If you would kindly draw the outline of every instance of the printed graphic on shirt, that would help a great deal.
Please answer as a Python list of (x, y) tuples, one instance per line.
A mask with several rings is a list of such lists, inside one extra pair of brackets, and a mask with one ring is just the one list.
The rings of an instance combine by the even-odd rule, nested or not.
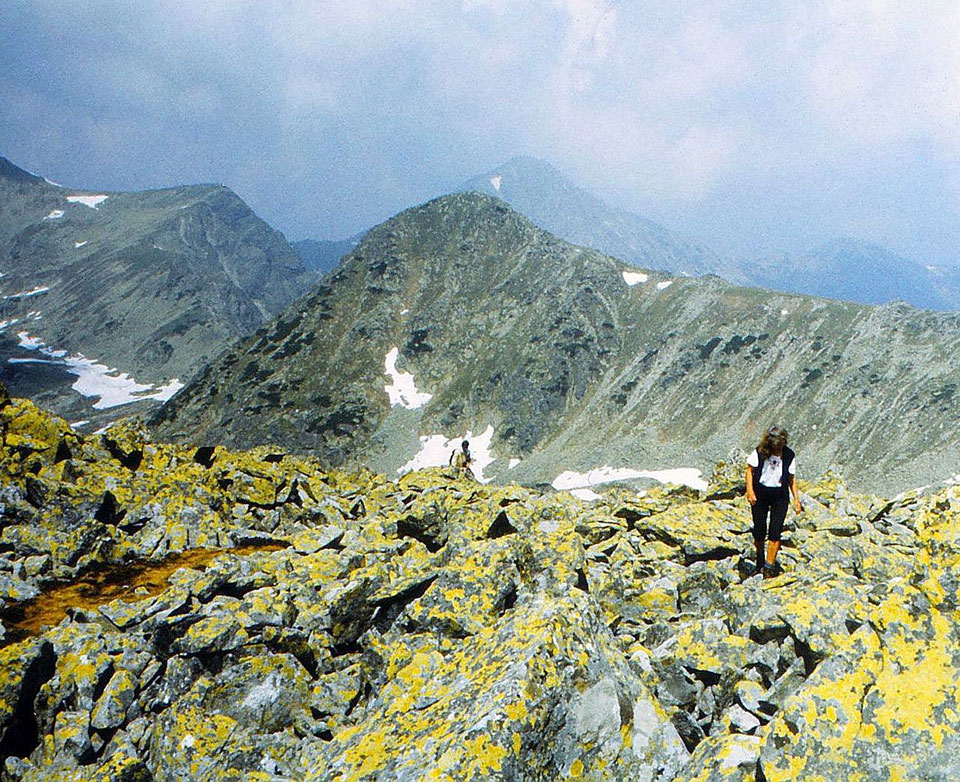
[[(782, 474), (782, 458), (772, 455), (764, 461), (764, 465), (760, 478), (761, 485), (771, 487), (779, 487)], [(747, 462), (751, 467), (755, 468), (759, 466), (759, 456), (755, 449), (748, 458)], [(796, 458), (794, 458), (789, 467), (788, 471), (790, 475), (796, 475)]]

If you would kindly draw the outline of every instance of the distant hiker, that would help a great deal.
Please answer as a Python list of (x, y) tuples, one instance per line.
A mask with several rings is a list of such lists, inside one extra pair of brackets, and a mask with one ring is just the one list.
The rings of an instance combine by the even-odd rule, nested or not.
[(473, 478), (474, 476), (470, 466), (474, 460), (469, 450), (469, 441), (463, 439), (460, 450), (453, 450), (449, 459), (449, 464), (455, 468), (455, 474), (459, 477), (468, 477)]
[[(751, 506), (753, 525), (753, 532), (757, 558), (756, 573), (762, 572), (765, 578), (772, 577), (775, 572), (776, 557), (780, 547), (781, 534), (791, 494), (796, 513), (800, 513), (803, 509), (798, 496), (795, 453), (787, 446), (788, 433), (781, 426), (771, 426), (763, 435), (759, 444), (747, 459), (746, 476), (746, 497)], [(769, 540), (764, 557), (764, 542)], [(766, 523), (769, 512), (769, 531)]]

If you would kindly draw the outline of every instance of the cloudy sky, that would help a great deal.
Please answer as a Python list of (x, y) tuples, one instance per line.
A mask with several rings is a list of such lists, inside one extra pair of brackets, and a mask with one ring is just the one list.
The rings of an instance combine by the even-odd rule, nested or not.
[(586, 0), (137, 0), (6, 0), (0, 8), (0, 155), (65, 185), (98, 189), (137, 189), (181, 183), (221, 182), (233, 188), (264, 218), (292, 238), (342, 238), (523, 153), (548, 160), (578, 183), (614, 204), (646, 215), (724, 252), (744, 256), (808, 248), (841, 235), (869, 240), (926, 263), (960, 264), (960, 4), (949, 1), (718, 2)]

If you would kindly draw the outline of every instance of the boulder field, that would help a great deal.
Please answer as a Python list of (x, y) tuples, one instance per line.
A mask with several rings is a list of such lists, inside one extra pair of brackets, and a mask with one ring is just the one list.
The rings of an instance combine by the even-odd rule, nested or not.
[[(960, 488), (946, 485), (884, 499), (851, 494), (834, 474), (801, 486), (806, 512), (788, 519), (777, 578), (750, 576), (753, 543), (737, 465), (718, 467), (708, 493), (670, 486), (642, 493), (619, 488), (594, 503), (513, 485), (480, 485), (432, 468), (392, 481), (370, 472), (338, 473), (270, 446), (237, 453), (210, 444), (191, 448), (152, 443), (134, 422), (86, 437), (24, 400), (2, 400), (0, 580), (4, 637), (0, 643), (0, 780), (44, 781), (305, 780), (946, 780), (960, 778)], [(59, 586), (101, 572), (125, 594), (81, 588), (65, 600)], [(166, 569), (158, 585), (143, 579), (153, 568)]]

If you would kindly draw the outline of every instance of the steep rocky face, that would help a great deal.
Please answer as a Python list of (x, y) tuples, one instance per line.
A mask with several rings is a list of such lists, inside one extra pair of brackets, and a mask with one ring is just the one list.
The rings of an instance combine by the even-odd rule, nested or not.
[(870, 304), (878, 304), (899, 300), (920, 308), (943, 310), (960, 309), (960, 273), (955, 269), (924, 265), (896, 255), (881, 247), (847, 238), (828, 243), (805, 254), (762, 259), (751, 265), (754, 283), (772, 288)]
[[(604, 466), (642, 471), (681, 467), (704, 470), (736, 448), (751, 449), (763, 428), (778, 420), (788, 426), (804, 469), (817, 472), (836, 464), (856, 486), (897, 490), (951, 475), (960, 450), (957, 347), (960, 340), (960, 318), (893, 305), (877, 308), (732, 286), (715, 278), (677, 279), (636, 268), (552, 237), (498, 201), (475, 193), (445, 197), (407, 212), (373, 230), (325, 284), (215, 363), (165, 407), (156, 422), (163, 436), (221, 440), (246, 447), (265, 440), (312, 452), (335, 465), (351, 459), (391, 472), (411, 462), (430, 436), (455, 439), (467, 432), (493, 434), (489, 475), (550, 483), (563, 471), (583, 472)], [(389, 396), (401, 371), (423, 396), (413, 400)]]
[(512, 159), (487, 173), (470, 180), (461, 187), (461, 191), (474, 190), (505, 201), (540, 227), (571, 243), (593, 248), (641, 267), (662, 270), (684, 275), (716, 274), (732, 281), (747, 282), (750, 278), (739, 266), (724, 259), (709, 249), (693, 242), (644, 217), (612, 207), (585, 190), (576, 186), (548, 163), (535, 158), (523, 156)]
[[(69, 389), (63, 360), (72, 356), (75, 366), (82, 357), (128, 373), (145, 388), (177, 378), (186, 379), (227, 343), (256, 329), (300, 294), (309, 282), (301, 262), (280, 234), (266, 226), (234, 193), (221, 186), (183, 187), (138, 193), (101, 193), (70, 190), (30, 175), (6, 161), (0, 171), (0, 319), (2, 323), (2, 358), (36, 358), (49, 362), (42, 371), (57, 376), (50, 384), (34, 364), (6, 365), (4, 376), (21, 393), (28, 391), (76, 417), (84, 417), (82, 399)], [(36, 352), (40, 342), (46, 351)]]
[[(954, 484), (889, 500), (852, 494), (833, 475), (800, 483), (805, 512), (787, 520), (778, 576), (751, 576), (752, 543), (739, 463), (718, 468), (707, 492), (660, 488), (643, 495), (615, 489), (589, 505), (566, 494), (458, 480), (442, 469), (413, 472), (394, 483), (374, 474), (333, 472), (270, 447), (247, 452), (155, 444), (129, 424), (86, 438), (23, 400), (2, 406), (5, 437), (0, 449), (0, 490), (5, 507), (0, 573), (5, 642), (0, 651), (0, 779), (26, 782), (97, 780), (565, 779), (646, 780), (953, 779), (960, 775), (960, 548), (960, 489)], [(131, 568), (120, 574), (129, 590), (122, 599), (85, 594), (29, 637), (17, 637), (17, 606), (26, 615), (80, 571), (145, 558), (170, 577), (149, 588)], [(171, 570), (163, 557), (201, 547), (225, 549), (200, 566)]]

